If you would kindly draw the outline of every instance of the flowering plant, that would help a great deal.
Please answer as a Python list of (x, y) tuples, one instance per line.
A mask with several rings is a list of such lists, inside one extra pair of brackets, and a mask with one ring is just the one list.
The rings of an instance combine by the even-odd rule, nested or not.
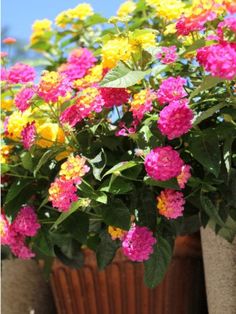
[[(145, 263), (145, 283), (152, 288), (161, 281), (171, 259), (175, 236), (191, 233), (208, 224), (219, 234), (231, 242), (236, 234), (235, 155), (235, 121), (236, 113), (235, 90), (236, 64), (236, 6), (233, 0), (194, 0), (192, 4), (177, 0), (141, 0), (134, 2), (129, 0), (122, 4), (116, 15), (108, 20), (93, 11), (90, 5), (83, 3), (56, 16), (54, 27), (48, 19), (35, 21), (29, 47), (42, 55), (42, 59), (10, 65), (6, 53), (2, 52), (2, 70), (1, 74), (2, 96), (3, 143), (1, 151), (3, 207), (1, 217), (1, 230), (2, 244), (7, 245), (15, 256), (26, 259), (33, 257), (44, 260), (49, 266), (55, 256), (68, 265), (79, 268), (83, 261), (82, 248), (88, 247), (96, 252), (98, 267), (103, 268), (112, 260), (116, 250), (121, 246), (124, 254), (132, 261)], [(46, 67), (38, 80), (33, 64)]]

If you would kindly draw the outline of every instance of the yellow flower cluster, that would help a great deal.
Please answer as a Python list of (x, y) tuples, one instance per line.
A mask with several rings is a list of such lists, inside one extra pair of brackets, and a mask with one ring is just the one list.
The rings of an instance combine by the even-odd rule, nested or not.
[(31, 111), (32, 110), (28, 109), (22, 113), (19, 111), (15, 111), (9, 116), (7, 124), (7, 137), (11, 138), (13, 140), (18, 141), (21, 137), (21, 133), (24, 127), (27, 123), (28, 122), (32, 121), (32, 118), (30, 117), (31, 113)]
[(13, 101), (12, 99), (8, 99), (5, 98), (1, 99), (1, 109), (7, 111), (11, 111), (14, 105), (13, 106)]
[(32, 26), (32, 33), (30, 41), (32, 45), (39, 41), (44, 39), (49, 37), (45, 34), (47, 33), (51, 31), (52, 31), (51, 24), (52, 26), (52, 22), (51, 21), (47, 19), (42, 19), (44, 20), (36, 20)]
[(0, 154), (0, 163), (2, 164), (6, 164), (8, 160), (12, 146), (10, 145), (1, 145)]
[(131, 0), (129, 0), (121, 4), (117, 12), (117, 16), (120, 17), (125, 17), (130, 14), (136, 9), (136, 4)]
[(86, 107), (90, 107), (91, 104), (99, 94), (99, 92), (97, 88), (93, 87), (89, 87), (82, 90), (79, 95), (79, 100), (78, 105), (80, 105), (86, 108)]
[(93, 15), (94, 13), (93, 8), (89, 5), (91, 4), (83, 3), (75, 7), (76, 8), (66, 10), (62, 12), (56, 17), (55, 22), (56, 25), (62, 28), (65, 28), (67, 24), (73, 23), (74, 19), (84, 20), (88, 17)]
[(160, 0), (146, 0), (146, 3), (151, 6), (155, 8), (157, 16), (163, 18), (167, 20), (171, 20), (179, 18), (184, 11), (185, 5), (181, 0), (164, 0), (166, 1)]
[(37, 139), (36, 144), (41, 147), (45, 148), (47, 147), (51, 147), (55, 142), (60, 143), (64, 143), (65, 141), (65, 136), (63, 131), (59, 126), (57, 123), (53, 123), (47, 122), (37, 127), (37, 134), (39, 138)]
[(119, 228), (111, 226), (108, 227), (108, 232), (111, 236), (113, 240), (120, 239), (124, 236), (125, 232), (125, 231)]
[(75, 80), (73, 83), (74, 88), (84, 88), (88, 87), (92, 84), (97, 83), (100, 81), (101, 81), (103, 74), (102, 76), (103, 70), (102, 65), (95, 65), (95, 66), (89, 69), (88, 74), (83, 77), (83, 78)]
[(149, 30), (145, 30), (136, 30), (133, 32), (129, 32), (129, 43), (131, 47), (132, 52), (140, 51), (138, 50), (140, 49), (144, 49), (150, 47), (152, 47), (156, 45), (156, 36), (154, 32)]
[(76, 182), (77, 183), (81, 182), (81, 180), (80, 178), (84, 176), (88, 171), (88, 167), (85, 165), (86, 161), (86, 159), (78, 155), (74, 157), (72, 154), (71, 156), (69, 156), (66, 162), (65, 162), (61, 165), (61, 169), (59, 173), (60, 177), (64, 180), (69, 181), (67, 180), (72, 180)]

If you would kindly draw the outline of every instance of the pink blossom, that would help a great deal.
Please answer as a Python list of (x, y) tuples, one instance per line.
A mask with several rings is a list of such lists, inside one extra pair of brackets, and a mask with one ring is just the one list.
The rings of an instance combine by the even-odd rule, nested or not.
[(51, 185), (49, 189), (49, 199), (52, 203), (53, 207), (58, 208), (58, 211), (63, 212), (67, 211), (69, 210), (72, 203), (78, 200), (78, 197), (76, 193), (77, 190), (72, 180), (65, 181), (58, 178), (56, 178), (56, 179)]
[(174, 219), (183, 215), (185, 201), (184, 198), (183, 193), (179, 192), (169, 189), (165, 189), (165, 190), (161, 192), (159, 196), (157, 198), (158, 204), (157, 202), (157, 207), (159, 211), (159, 213), (169, 219), (169, 218)]
[(178, 152), (174, 150), (171, 146), (167, 146), (163, 147), (158, 147), (154, 149), (153, 148), (147, 156), (146, 156), (144, 164), (147, 173), (152, 179), (156, 180), (165, 181), (178, 176), (181, 172), (181, 169), (183, 165), (183, 161), (180, 157)]
[(28, 87), (23, 87), (16, 95), (14, 101), (16, 106), (19, 110), (23, 112), (24, 111), (29, 108), (30, 104), (30, 102), (35, 93), (33, 89)]
[(157, 53), (156, 57), (159, 59), (160, 59), (161, 63), (166, 64), (170, 64), (175, 62), (178, 58), (178, 54), (176, 52), (176, 46), (171, 46), (169, 47), (161, 47), (161, 52)]
[(29, 150), (33, 144), (35, 139), (36, 133), (35, 121), (34, 121), (30, 123), (28, 122), (24, 128), (22, 129), (21, 134), (23, 145), (25, 149)]
[(182, 189), (185, 188), (185, 185), (188, 181), (191, 176), (191, 167), (188, 165), (183, 165), (181, 171), (181, 173), (177, 176), (177, 180), (180, 188)]
[(210, 72), (212, 76), (214, 76), (229, 80), (233, 80), (236, 75), (236, 44), (224, 43), (222, 44), (216, 44), (209, 46), (204, 47), (197, 50), (197, 59), (200, 64), (204, 67), (206, 71)]
[(31, 236), (31, 237), (36, 235), (39, 228), (40, 228), (40, 224), (38, 222), (37, 216), (33, 208), (32, 207), (27, 205), (22, 207), (21, 208), (12, 224), (12, 228), (18, 233), (24, 236)]
[(147, 260), (149, 257), (153, 252), (153, 245), (157, 242), (153, 235), (153, 234), (147, 227), (143, 227), (137, 226), (134, 223), (131, 228), (124, 236), (122, 240), (122, 247), (124, 255), (128, 257), (130, 260), (135, 261), (141, 262)]
[(178, 100), (188, 95), (183, 87), (186, 83), (186, 79), (183, 78), (179, 76), (176, 78), (172, 77), (166, 78), (168, 79), (163, 80), (157, 92), (157, 98), (160, 104), (170, 103), (171, 102), (175, 100)]
[(25, 236), (15, 232), (13, 228), (11, 231), (10, 240), (9, 246), (13, 254), (17, 257), (21, 259), (30, 259), (34, 257), (35, 255), (31, 250), (25, 243)]
[(132, 134), (136, 133), (137, 127), (139, 125), (139, 121), (136, 119), (134, 119), (131, 124), (130, 127), (127, 127), (123, 121), (120, 121), (118, 127), (120, 128), (116, 131), (115, 135), (118, 136), (128, 136)]
[(102, 97), (104, 101), (104, 107), (109, 108), (113, 107), (114, 106), (118, 106), (127, 103), (129, 99), (130, 95), (126, 89), (124, 88), (100, 88), (100, 92)]
[(3, 67), (1, 67), (0, 72), (1, 70), (0, 75), (0, 80), (2, 81), (6, 81), (7, 79), (8, 74), (6, 69)]
[(11, 67), (8, 72), (8, 76), (7, 79), (9, 83), (26, 83), (31, 82), (35, 79), (36, 75), (34, 68), (26, 64), (21, 63), (17, 63)]
[(136, 119), (140, 121), (143, 119), (144, 114), (152, 110), (152, 104), (155, 99), (156, 101), (156, 93), (152, 90), (148, 89), (144, 89), (139, 92), (135, 94), (134, 94), (133, 98), (130, 102), (130, 111), (132, 112), (134, 119)]
[(223, 43), (227, 41), (230, 41), (232, 36), (232, 41), (235, 41), (236, 39), (236, 17), (232, 16), (233, 17), (226, 17), (223, 21), (218, 24), (217, 29), (217, 34), (219, 37), (220, 42)]
[(180, 136), (188, 132), (191, 128), (192, 127), (193, 111), (189, 108), (187, 99), (183, 99), (176, 101), (172, 101), (169, 105), (165, 107), (161, 110), (158, 122), (158, 126), (162, 134), (166, 135), (167, 136), (169, 140), (171, 140)]

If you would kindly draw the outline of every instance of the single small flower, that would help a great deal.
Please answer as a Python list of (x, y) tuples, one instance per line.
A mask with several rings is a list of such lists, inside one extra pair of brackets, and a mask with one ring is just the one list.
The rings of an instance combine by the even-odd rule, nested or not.
[(158, 128), (160, 129), (161, 133), (167, 136), (169, 140), (179, 137), (188, 132), (191, 128), (192, 127), (193, 111), (189, 108), (187, 99), (183, 99), (176, 101), (172, 101), (169, 105), (165, 107), (161, 110), (158, 122)]
[(186, 96), (187, 96), (187, 94), (183, 86), (186, 84), (186, 80), (179, 76), (177, 77), (170, 77), (162, 81), (162, 82), (157, 92), (157, 98), (159, 102), (161, 105), (172, 102), (172, 101), (181, 99), (182, 98)]
[(108, 228), (108, 232), (111, 236), (112, 240), (114, 240), (118, 239), (122, 240), (126, 232), (126, 231), (119, 228), (113, 226), (109, 226)]
[(124, 255), (128, 257), (129, 260), (141, 262), (149, 259), (150, 256), (153, 252), (153, 246), (156, 242), (156, 238), (154, 237), (152, 232), (146, 227), (141, 227), (134, 224), (133, 224), (131, 228), (124, 236), (122, 240), (122, 248)]
[(166, 146), (164, 147), (159, 147), (152, 149), (148, 155), (146, 156), (144, 164), (147, 173), (152, 179), (156, 180), (165, 181), (178, 176), (181, 172), (182, 167), (183, 165), (183, 161), (180, 157), (178, 152), (174, 150), (171, 146)]
[(61, 165), (61, 169), (59, 173), (60, 177), (61, 180), (65, 180), (66, 181), (70, 180), (74, 182), (75, 184), (79, 184), (82, 182), (81, 179), (90, 169), (91, 168), (84, 163), (86, 163), (86, 159), (83, 157), (78, 156), (80, 155), (75, 156), (75, 158), (73, 155), (69, 156), (66, 162), (65, 162)]
[(23, 112), (24, 111), (30, 107), (30, 102), (35, 93), (33, 89), (34, 88), (27, 87), (23, 87), (16, 95), (14, 101), (15, 104), (18, 109)]
[(22, 129), (21, 134), (23, 145), (25, 149), (29, 150), (34, 143), (35, 138), (36, 136), (36, 132), (35, 121), (31, 122), (28, 122), (24, 128)]
[(183, 165), (181, 171), (181, 172), (177, 177), (177, 181), (179, 185), (179, 186), (181, 189), (185, 188), (185, 185), (188, 181), (191, 176), (191, 167), (188, 165)]
[(58, 178), (56, 178), (56, 179), (51, 185), (49, 189), (49, 199), (52, 203), (53, 207), (57, 208), (59, 212), (65, 212), (69, 210), (72, 203), (78, 200), (78, 197), (76, 193), (77, 189), (74, 184), (72, 180), (65, 181)]
[(174, 190), (168, 189), (164, 189), (166, 190), (161, 191), (160, 195), (157, 198), (158, 203), (157, 204), (157, 208), (159, 211), (159, 213), (169, 219), (175, 219), (183, 215), (185, 201), (184, 198), (183, 193)]
[(31, 237), (36, 235), (39, 228), (41, 227), (38, 221), (37, 215), (32, 207), (27, 205), (28, 206), (23, 206), (20, 210), (12, 224), (12, 228), (18, 233), (24, 236), (29, 236)]

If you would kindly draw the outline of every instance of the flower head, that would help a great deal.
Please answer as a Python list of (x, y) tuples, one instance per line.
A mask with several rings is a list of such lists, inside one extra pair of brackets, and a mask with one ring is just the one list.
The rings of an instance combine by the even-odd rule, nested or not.
[(24, 236), (31, 236), (31, 237), (36, 235), (39, 228), (40, 228), (40, 224), (38, 222), (37, 216), (33, 208), (32, 207), (27, 205), (28, 206), (23, 206), (20, 210), (12, 224), (12, 228), (14, 228), (15, 232), (16, 232)]
[(33, 89), (34, 88), (27, 87), (23, 87), (16, 95), (14, 101), (16, 106), (19, 110), (23, 112), (24, 111), (30, 107), (30, 102), (35, 93)]
[(45, 123), (37, 127), (37, 132), (39, 139), (37, 139), (36, 144), (41, 147), (50, 147), (55, 143), (64, 143), (65, 139), (65, 135), (63, 129), (57, 124), (59, 123)]
[(166, 78), (168, 79), (163, 80), (157, 92), (157, 98), (160, 104), (170, 103), (171, 102), (175, 100), (178, 100), (188, 95), (183, 87), (184, 84), (186, 84), (186, 80), (185, 79), (178, 76), (177, 78), (172, 77)]
[(64, 212), (69, 210), (72, 203), (78, 200), (78, 197), (76, 193), (77, 190), (72, 180), (65, 181), (58, 178), (56, 178), (54, 182), (51, 185), (49, 189), (49, 199), (52, 203), (53, 207), (57, 208), (59, 212)]
[(99, 89), (104, 102), (104, 107), (109, 108), (113, 107), (114, 106), (118, 106), (127, 103), (130, 97), (129, 91), (124, 88), (101, 88)]
[(183, 161), (180, 157), (178, 152), (174, 150), (171, 146), (166, 146), (164, 147), (158, 147), (150, 151), (150, 153), (146, 156), (144, 164), (147, 173), (152, 179), (156, 180), (165, 181), (178, 176), (181, 172), (181, 169), (183, 165)]
[(177, 176), (177, 180), (180, 188), (182, 189), (186, 186), (185, 185), (191, 176), (191, 167), (188, 165), (183, 165), (181, 171), (181, 173)]
[(172, 20), (178, 18), (184, 10), (184, 6), (185, 6), (183, 2), (179, 0), (165, 0), (167, 1), (159, 0), (146, 0), (146, 3), (156, 9), (156, 13), (158, 17), (161, 17), (167, 20)]
[(21, 134), (23, 145), (25, 149), (29, 150), (33, 144), (35, 139), (36, 134), (35, 121), (34, 121), (30, 123), (28, 122), (24, 128), (22, 129)]
[(157, 207), (159, 211), (159, 213), (169, 219), (169, 218), (174, 219), (183, 215), (183, 211), (184, 209), (183, 205), (185, 204), (183, 193), (179, 192), (169, 189), (164, 189), (157, 198), (158, 204), (157, 202)]
[(4, 124), (5, 128), (5, 135), (10, 138), (14, 140), (20, 140), (21, 138), (21, 133), (26, 124), (31, 121), (30, 116), (31, 112), (28, 110), (27, 110), (22, 113), (20, 111), (16, 110), (11, 115), (7, 117)]
[(224, 43), (222, 44), (216, 44), (209, 46), (204, 47), (197, 50), (197, 59), (200, 64), (204, 67), (206, 71), (210, 72), (212, 76), (214, 76), (229, 80), (235, 79), (236, 73), (236, 43)]
[(151, 111), (152, 109), (152, 102), (156, 99), (156, 95), (153, 91), (149, 89), (144, 89), (146, 90), (142, 90), (133, 96), (133, 98), (130, 102), (130, 111), (133, 113), (133, 117), (139, 120), (139, 121), (142, 120), (143, 117), (145, 113)]
[(114, 240), (118, 239), (122, 240), (126, 232), (126, 231), (119, 228), (113, 226), (109, 226), (108, 228), (108, 232), (111, 236), (112, 240)]
[(108, 41), (103, 45), (102, 50), (102, 64), (103, 68), (110, 68), (108, 69), (115, 67), (119, 61), (126, 61), (130, 58), (131, 54), (131, 47), (127, 38), (115, 38)]
[(158, 126), (162, 134), (166, 135), (167, 136), (169, 140), (171, 140), (180, 136), (186, 133), (191, 129), (192, 125), (193, 113), (191, 109), (189, 108), (187, 99), (183, 99), (176, 101), (172, 101), (169, 105), (165, 107), (161, 110), (158, 122)]
[(120, 17), (127, 17), (127, 15), (131, 14), (136, 8), (136, 4), (131, 0), (128, 0), (121, 4), (117, 12), (117, 16)]
[(8, 38), (4, 38), (2, 41), (2, 43), (7, 44), (11, 44), (9, 45), (14, 44), (16, 43), (16, 39), (11, 37), (6, 37)]
[(8, 70), (7, 79), (9, 83), (26, 83), (31, 82), (35, 79), (36, 73), (33, 67), (30, 66), (26, 64), (21, 63), (17, 63), (14, 65)]
[(176, 52), (176, 46), (172, 46), (168, 47), (161, 47), (161, 51), (155, 56), (159, 59), (160, 59), (161, 63), (166, 64), (170, 64), (175, 62), (178, 58), (178, 54)]
[(61, 181), (62, 180), (66, 180), (66, 181), (70, 180), (74, 182), (76, 184), (80, 184), (81, 182), (81, 177), (82, 177), (91, 169), (84, 163), (86, 163), (86, 159), (83, 157), (78, 156), (80, 155), (75, 156), (75, 158), (73, 155), (69, 156), (66, 162), (65, 162), (61, 165), (61, 169), (59, 173)]
[(124, 255), (128, 257), (130, 260), (135, 261), (141, 262), (147, 260), (149, 257), (153, 252), (153, 246), (156, 242), (156, 240), (153, 235), (151, 231), (146, 227), (141, 227), (134, 224), (133, 224), (131, 228), (124, 236), (122, 240), (122, 248)]
[(37, 92), (39, 96), (45, 100), (47, 102), (57, 102), (60, 97), (65, 97), (71, 90), (71, 86), (69, 81), (65, 76), (60, 74), (60, 73), (52, 71), (53, 72), (45, 71), (42, 76), (38, 86)]

